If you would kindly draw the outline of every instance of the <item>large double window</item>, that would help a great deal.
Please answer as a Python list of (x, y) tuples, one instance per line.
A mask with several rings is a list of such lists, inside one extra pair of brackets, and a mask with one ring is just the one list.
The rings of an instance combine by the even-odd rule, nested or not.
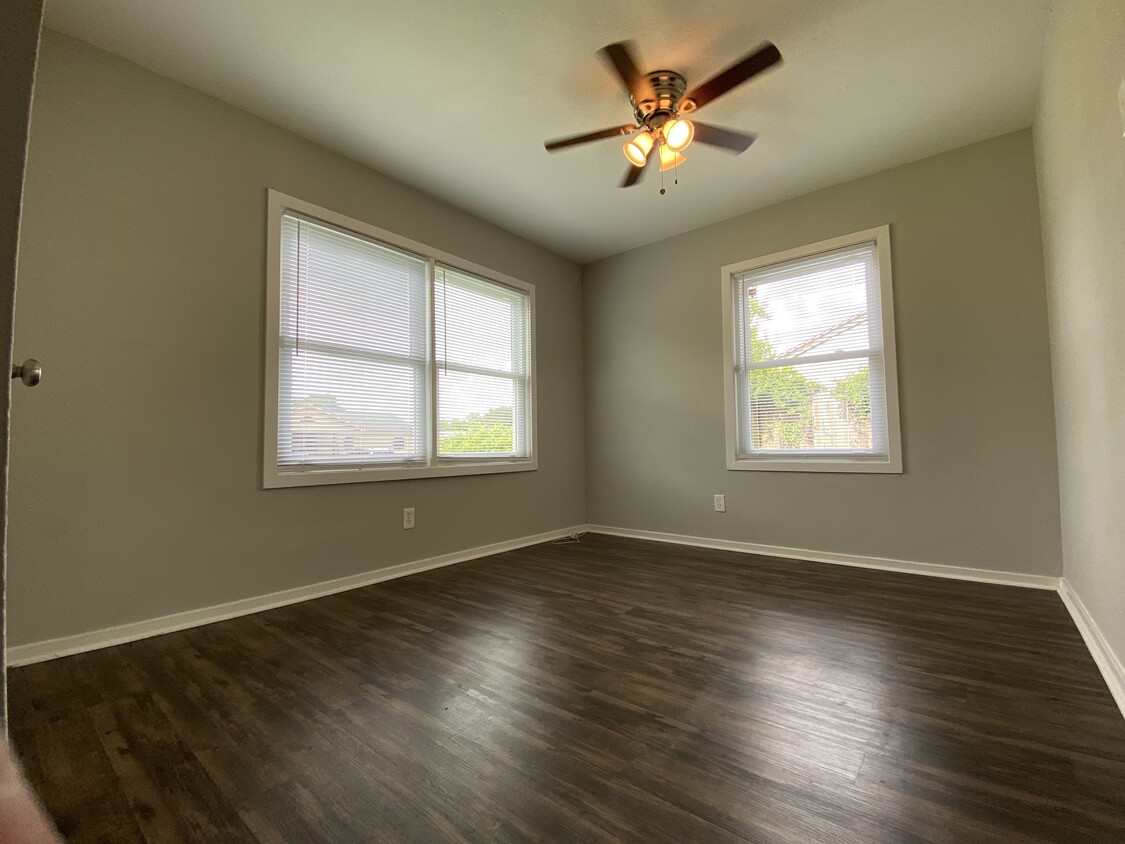
[(271, 191), (269, 195), (268, 311), (264, 486), (271, 487), (535, 469), (532, 431), (534, 408), (534, 291), (531, 286), (374, 227)]
[(768, 255), (722, 268), (726, 357), (727, 456), (730, 469), (855, 472), (901, 472), (890, 265), (889, 229), (885, 226), (782, 253)]

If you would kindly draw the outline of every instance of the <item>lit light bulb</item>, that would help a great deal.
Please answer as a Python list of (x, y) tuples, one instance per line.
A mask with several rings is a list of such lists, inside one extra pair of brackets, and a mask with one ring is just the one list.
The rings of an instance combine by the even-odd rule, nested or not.
[(623, 148), (627, 158), (634, 166), (641, 167), (645, 165), (648, 155), (654, 144), (654, 137), (647, 131), (639, 135), (635, 138), (625, 143)]
[(667, 145), (673, 152), (679, 152), (687, 148), (694, 136), (694, 126), (689, 120), (676, 119), (667, 122), (663, 128), (664, 137)]
[(659, 169), (662, 173), (682, 163), (686, 160), (684, 156), (678, 152), (672, 149), (667, 144), (661, 144), (659, 149), (660, 165)]

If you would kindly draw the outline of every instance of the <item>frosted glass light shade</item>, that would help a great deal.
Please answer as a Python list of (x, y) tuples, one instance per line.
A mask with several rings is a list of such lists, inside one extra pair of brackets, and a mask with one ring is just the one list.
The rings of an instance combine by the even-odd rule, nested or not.
[(682, 154), (672, 149), (664, 143), (659, 148), (660, 164), (660, 172), (663, 172), (676, 166), (682, 163), (686, 160)]
[(647, 157), (653, 146), (654, 140), (651, 134), (646, 131), (635, 138), (625, 143), (623, 148), (626, 156), (633, 165), (639, 167), (644, 166), (647, 160)]
[(675, 152), (679, 152), (687, 148), (694, 136), (694, 125), (688, 120), (677, 120), (670, 120), (663, 128), (665, 141), (668, 147)]

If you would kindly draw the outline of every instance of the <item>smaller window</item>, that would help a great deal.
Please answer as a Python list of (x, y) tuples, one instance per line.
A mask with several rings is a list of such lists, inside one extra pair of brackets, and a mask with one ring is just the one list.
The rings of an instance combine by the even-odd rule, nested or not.
[(859, 472), (902, 472), (898, 411), (888, 226), (882, 227), (724, 267), (722, 271), (726, 364), (727, 468), (741, 470)]

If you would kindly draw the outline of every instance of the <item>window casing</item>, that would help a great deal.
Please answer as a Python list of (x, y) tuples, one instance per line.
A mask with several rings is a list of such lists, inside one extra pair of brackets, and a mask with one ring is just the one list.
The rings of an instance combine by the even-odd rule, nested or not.
[(727, 266), (722, 269), (725, 359), (726, 444), (728, 469), (742, 470), (898, 473), (902, 471), (891, 277), (889, 227), (885, 226)]
[(266, 488), (532, 470), (538, 467), (534, 447), (535, 384), (534, 287), (394, 234), (270, 190), (268, 197), (267, 313), (263, 483)]

